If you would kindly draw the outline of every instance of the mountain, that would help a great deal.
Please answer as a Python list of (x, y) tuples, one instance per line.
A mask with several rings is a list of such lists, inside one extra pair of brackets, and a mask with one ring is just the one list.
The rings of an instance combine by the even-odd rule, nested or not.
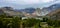
[(55, 3), (57, 4), (54, 4), (48, 7), (43, 8), (43, 11), (45, 9), (49, 11), (52, 11), (57, 9), (60, 8), (60, 4), (59, 3)]
[(48, 7), (50, 11), (51, 10), (52, 11), (57, 9), (60, 8), (60, 4), (59, 3), (55, 3), (57, 4), (51, 5), (52, 6)]
[(48, 16), (52, 16), (58, 13), (60, 13), (60, 8), (58, 9), (57, 9), (47, 14)]
[(56, 9), (60, 8), (60, 4), (59, 3), (55, 3), (57, 4), (54, 4), (48, 7), (45, 7), (41, 9), (29, 8), (21, 9), (17, 9), (14, 11), (22, 12), (24, 14), (26, 13), (33, 14), (31, 13), (35, 14), (35, 12), (37, 16), (44, 16), (52, 11), (56, 10)]
[(47, 14), (46, 16), (50, 16), (51, 19), (60, 19), (60, 8), (58, 9), (57, 9)]
[(59, 3), (55, 3), (57, 4), (54, 4), (48, 7), (45, 7), (41, 9), (30, 8), (20, 9), (21, 10), (17, 9), (17, 11), (23, 12), (26, 13), (24, 12), (29, 13), (31, 14), (36, 11), (36, 15), (43, 16), (44, 16), (52, 11), (56, 10), (56, 9), (60, 8), (60, 4)]
[[(48, 7), (45, 7), (41, 9), (30, 8), (20, 9), (14, 9), (11, 7), (4, 7), (0, 8), (0, 12), (1, 10), (0, 14), (1, 13), (5, 12), (3, 13), (7, 13), (9, 15), (35, 15), (40, 16), (44, 16), (49, 13), (59, 8), (60, 8), (60, 4), (58, 3), (56, 4), (54, 4)], [(2, 12), (2, 11), (3, 11), (3, 12)]]
[(24, 9), (17, 9), (14, 11), (23, 12), (30, 13), (30, 14), (34, 12), (35, 10), (35, 8), (26, 8)]
[(11, 7), (1, 7), (0, 10), (6, 11), (5, 10), (9, 11), (13, 11), (13, 8)]
[(22, 16), (20, 15), (24, 16), (23, 15), (21, 12), (13, 11), (15, 10), (11, 7), (4, 7), (0, 8), (0, 14), (3, 14), (4, 13), (8, 16)]
[(60, 8), (60, 4), (59, 3), (55, 3), (57, 4), (54, 4), (48, 7), (45, 7), (41, 10), (44, 15), (45, 13), (45, 15), (52, 11), (56, 10), (56, 9)]
[(6, 11), (13, 11), (13, 8), (9, 7), (1, 7), (0, 10), (0, 14), (7, 13)]

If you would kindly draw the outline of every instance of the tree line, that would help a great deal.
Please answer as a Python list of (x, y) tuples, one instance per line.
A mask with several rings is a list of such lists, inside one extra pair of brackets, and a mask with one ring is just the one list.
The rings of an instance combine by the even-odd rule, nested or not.
[(43, 20), (33, 18), (29, 18), (22, 20), (22, 17), (19, 17), (15, 16), (17, 17), (11, 16), (6, 16), (6, 14), (2, 14), (1, 16), (0, 14), (0, 28), (30, 28), (28, 27), (35, 28), (44, 28), (41, 26), (41, 22), (46, 22), (47, 25), (48, 23), (48, 27), (46, 28), (51, 28), (51, 26), (54, 28), (58, 27), (59, 28), (60, 28), (60, 20), (52, 20), (47, 17), (44, 17), (42, 18)]

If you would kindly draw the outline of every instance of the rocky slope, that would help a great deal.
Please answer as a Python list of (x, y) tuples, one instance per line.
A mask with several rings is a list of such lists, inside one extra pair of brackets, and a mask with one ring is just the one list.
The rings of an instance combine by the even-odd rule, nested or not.
[(60, 8), (58, 9), (57, 9), (53, 11), (46, 15), (49, 16), (50, 16), (51, 19), (60, 19)]
[(21, 16), (23, 14), (20, 12), (14, 11), (13, 8), (9, 7), (3, 7), (1, 8), (0, 9), (0, 14), (6, 13), (7, 16)]

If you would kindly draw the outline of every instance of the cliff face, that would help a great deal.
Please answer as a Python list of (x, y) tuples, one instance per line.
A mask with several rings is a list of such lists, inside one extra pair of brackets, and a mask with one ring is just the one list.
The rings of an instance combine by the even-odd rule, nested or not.
[(49, 16), (50, 16), (51, 19), (60, 19), (60, 8), (58, 9), (53, 11), (46, 15)]

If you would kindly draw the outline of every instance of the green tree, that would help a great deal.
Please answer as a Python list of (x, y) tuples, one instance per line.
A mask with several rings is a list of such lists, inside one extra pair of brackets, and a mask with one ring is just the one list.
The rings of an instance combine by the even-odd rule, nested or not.
[(55, 27), (60, 27), (60, 21), (59, 20), (55, 20)]
[(43, 22), (47, 22), (48, 18), (49, 17), (43, 17)]
[(20, 28), (20, 18), (18, 17), (14, 17), (12, 20), (12, 28)]
[(25, 20), (24, 19), (24, 23), (25, 27), (31, 27), (37, 24), (38, 23), (40, 23), (40, 20), (38, 19), (33, 18), (29, 18)]
[(55, 22), (54, 20), (48, 19), (47, 23), (48, 23), (49, 26), (53, 26)]

